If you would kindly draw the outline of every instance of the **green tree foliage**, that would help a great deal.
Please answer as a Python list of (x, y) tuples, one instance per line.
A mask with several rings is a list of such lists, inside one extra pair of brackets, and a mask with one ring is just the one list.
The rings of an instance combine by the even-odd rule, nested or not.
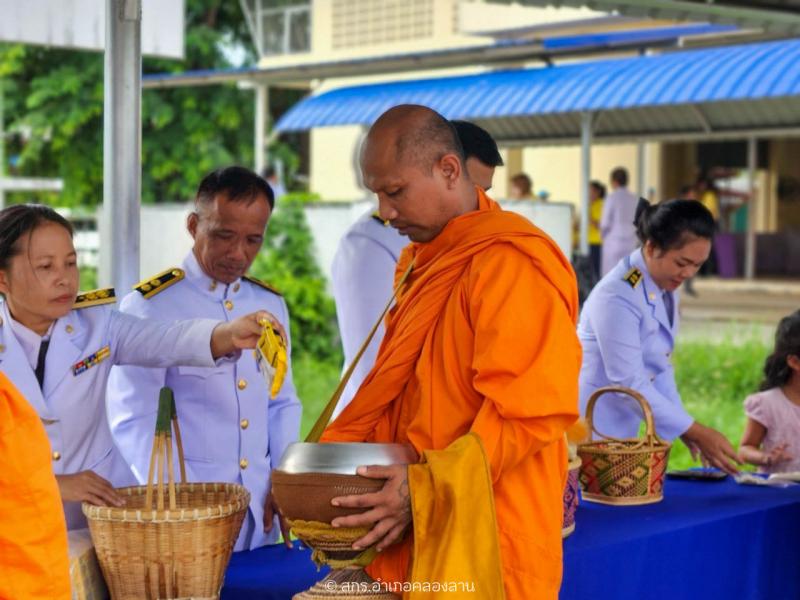
[[(6, 128), (13, 132), (7, 146), (7, 154), (20, 156), (16, 174), (63, 178), (66, 187), (57, 202), (62, 205), (97, 204), (102, 200), (103, 124), (103, 54), (99, 53), (0, 43), (0, 77), (5, 83)], [(142, 190), (143, 201), (183, 201), (193, 196), (197, 184), (205, 173), (224, 164), (252, 164), (253, 91), (237, 89), (235, 85), (144, 90), (142, 106), (143, 173)], [(181, 61), (146, 58), (143, 67), (145, 73), (178, 72), (188, 70), (230, 68), (231, 49), (245, 51), (247, 64), (256, 61), (239, 3), (225, 0), (186, 0), (185, 59)], [(30, 199), (29, 193), (23, 199), (10, 194), (10, 201)], [(53, 202), (52, 194), (38, 199)]]
[(306, 194), (289, 194), (281, 199), (269, 222), (264, 248), (254, 262), (251, 271), (255, 276), (272, 284), (283, 294), (290, 312), (293, 358), (309, 355), (318, 360), (340, 364), (342, 359), (336, 323), (335, 304), (326, 291), (326, 281), (313, 256), (313, 239), (303, 211)]

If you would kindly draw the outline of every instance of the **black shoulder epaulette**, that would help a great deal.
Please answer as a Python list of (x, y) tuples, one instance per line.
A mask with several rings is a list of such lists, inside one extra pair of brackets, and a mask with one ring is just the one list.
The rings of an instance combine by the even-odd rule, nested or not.
[(282, 294), (275, 288), (267, 283), (260, 280), (251, 276), (244, 275), (242, 278), (277, 295), (282, 297)]
[(132, 288), (139, 291), (145, 299), (148, 299), (183, 279), (185, 275), (184, 271), (179, 268), (170, 268), (150, 278), (143, 280)]
[(72, 308), (76, 309), (85, 308), (98, 305), (107, 304), (112, 304), (116, 302), (115, 292), (114, 288), (104, 288), (81, 293), (77, 296)]
[(387, 221), (381, 218), (378, 212), (376, 212), (372, 214), (372, 218), (378, 222), (385, 227), (389, 227), (389, 221)]
[(642, 278), (642, 272), (637, 268), (633, 266), (626, 274), (623, 278), (631, 287), (635, 289), (639, 284)]

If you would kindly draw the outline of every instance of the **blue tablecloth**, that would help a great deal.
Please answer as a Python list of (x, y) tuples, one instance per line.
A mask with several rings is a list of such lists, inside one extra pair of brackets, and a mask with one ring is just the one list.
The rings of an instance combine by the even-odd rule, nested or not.
[[(800, 486), (778, 489), (737, 485), (730, 478), (722, 482), (667, 481), (664, 502), (634, 507), (614, 507), (582, 502), (576, 516), (577, 530), (564, 544), (564, 577), (560, 600), (588, 600), (596, 598), (651, 600), (729, 599), (742, 600), (800, 600)], [(308, 550), (288, 550), (280, 545), (234, 554), (223, 587), (222, 600), (286, 600), (321, 577), (311, 562)]]

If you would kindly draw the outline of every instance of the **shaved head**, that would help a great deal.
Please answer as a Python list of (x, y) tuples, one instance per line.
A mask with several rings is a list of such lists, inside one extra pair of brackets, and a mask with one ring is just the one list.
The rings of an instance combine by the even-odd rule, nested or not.
[(434, 165), (445, 155), (454, 154), (463, 165), (466, 159), (457, 131), (450, 121), (428, 107), (408, 104), (397, 106), (385, 112), (372, 126), (362, 149), (362, 155), (370, 150), (370, 146), (378, 143), (385, 147), (391, 147), (394, 151), (394, 159), (405, 164), (416, 167), (426, 174), (431, 174)]
[(360, 161), (364, 185), (378, 196), (380, 216), (414, 242), (428, 242), (435, 238), (453, 218), (477, 208), (478, 199), (475, 186), (467, 175), (463, 149), (454, 126), (435, 111), (419, 105), (401, 105), (386, 111), (372, 126), (361, 149)]

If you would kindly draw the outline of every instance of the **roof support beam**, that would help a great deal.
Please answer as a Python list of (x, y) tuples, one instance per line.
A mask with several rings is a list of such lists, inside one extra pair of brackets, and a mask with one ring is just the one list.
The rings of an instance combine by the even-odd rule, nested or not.
[(590, 214), (590, 208), (589, 187), (591, 176), (591, 151), (594, 113), (590, 112), (583, 112), (581, 115), (581, 183), (580, 198), (581, 202), (580, 237), (580, 254), (585, 257), (589, 256), (589, 243), (588, 238)]
[(748, 138), (748, 177), (750, 197), (747, 206), (747, 229), (745, 245), (745, 278), (749, 280), (753, 279), (755, 275), (756, 259), (756, 242), (755, 223), (757, 216), (757, 206), (758, 198), (755, 181), (757, 162), (757, 139), (754, 135)]
[[(593, 137), (594, 142), (605, 144), (625, 144), (636, 143), (640, 141), (655, 142), (684, 141), (737, 140), (745, 140), (752, 136), (759, 138), (800, 138), (800, 127), (778, 128), (771, 129), (723, 130), (716, 130), (710, 133), (699, 132), (695, 131), (668, 133), (650, 132), (634, 132), (616, 135)], [(543, 138), (545, 137), (512, 139), (496, 138), (498, 145), (503, 148), (554, 146), (574, 146), (580, 144), (581, 138), (576, 136), (563, 136), (565, 137)], [(491, 133), (491, 125), (486, 122), (476, 121)]]
[(699, 122), (703, 132), (707, 134), (712, 132), (712, 128), (710, 123), (707, 117), (700, 107), (694, 104), (687, 105), (688, 107), (697, 118), (698, 122)]
[[(737, 6), (721, 0), (715, 3), (683, 0), (515, 0), (524, 5), (533, 6), (562, 6), (585, 7), (601, 11), (615, 11), (622, 15), (640, 17), (695, 20), (706, 20), (711, 22), (731, 24), (747, 27), (759, 27), (769, 32), (797, 35), (800, 31), (800, 16), (790, 8), (782, 10), (768, 7), (748, 6)], [(495, 2), (508, 3), (511, 0), (491, 0)]]

